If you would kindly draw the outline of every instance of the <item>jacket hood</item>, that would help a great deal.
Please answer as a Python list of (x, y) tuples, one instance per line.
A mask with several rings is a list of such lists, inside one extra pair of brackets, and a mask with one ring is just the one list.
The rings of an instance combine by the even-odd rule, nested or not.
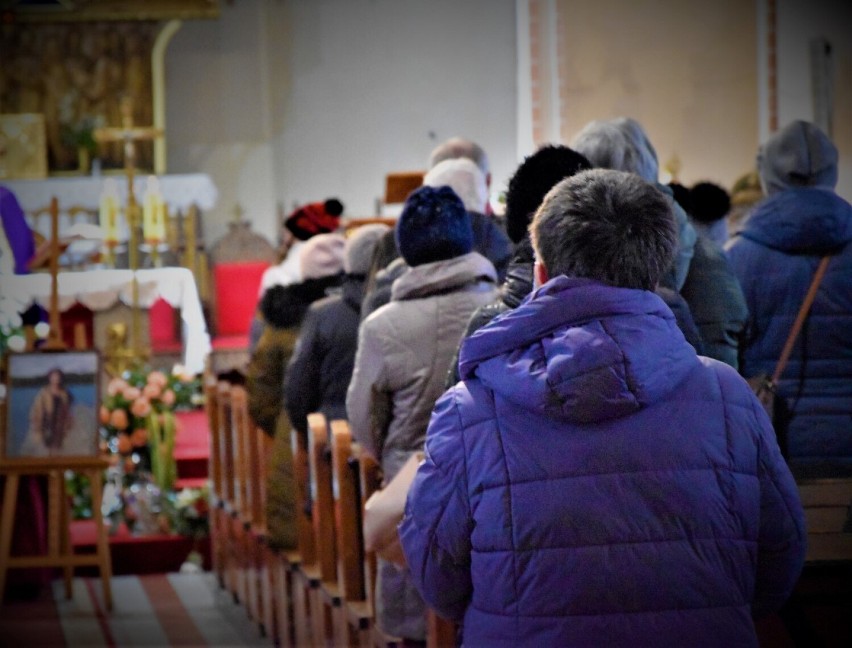
[(771, 195), (757, 206), (740, 233), (743, 237), (785, 253), (820, 254), (829, 253), (852, 240), (852, 206), (830, 190), (818, 188), (794, 188)]
[(466, 254), (449, 259), (408, 267), (394, 282), (391, 289), (391, 299), (396, 301), (401, 300), (422, 298), (440, 292), (449, 292), (481, 279), (496, 284), (497, 276), (493, 264), (479, 253), (471, 252)]
[(464, 341), (460, 354), (460, 375), (463, 380), (475, 377), (500, 396), (521, 409), (531, 410), (574, 423), (592, 423), (625, 416), (658, 401), (675, 388), (698, 363), (695, 351), (685, 340), (671, 311), (657, 295), (648, 291), (611, 287), (591, 280), (558, 276), (537, 290), (517, 308), (502, 314)]
[(825, 133), (814, 124), (797, 119), (773, 135), (760, 149), (757, 158), (757, 164), (761, 182), (768, 195), (794, 187), (820, 187), (832, 189), (836, 186), (838, 177), (838, 150)]

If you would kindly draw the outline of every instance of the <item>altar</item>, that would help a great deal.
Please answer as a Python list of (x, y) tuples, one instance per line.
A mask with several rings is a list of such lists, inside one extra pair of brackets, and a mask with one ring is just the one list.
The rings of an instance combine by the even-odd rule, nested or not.
[[(180, 311), (183, 345), (183, 363), (189, 373), (195, 374), (203, 372), (206, 358), (212, 348), (196, 284), (190, 269), (179, 267), (160, 268), (140, 269), (135, 272), (139, 290), (139, 308), (148, 309), (160, 298)], [(64, 313), (77, 302), (96, 313), (109, 309), (119, 302), (126, 305), (132, 304), (132, 287), (133, 271), (101, 269), (81, 272), (60, 272), (58, 278), (59, 311)], [(11, 275), (3, 278), (3, 295), (26, 305), (35, 303), (45, 308), (49, 307), (51, 288), (51, 275), (41, 274)]]
[[(105, 178), (117, 177), (118, 195), (121, 204), (127, 204), (127, 185), (122, 176), (80, 176), (78, 177), (53, 177), (46, 179), (30, 180), (2, 180), (3, 184), (14, 193), (25, 212), (33, 212), (48, 206), (52, 197), (56, 196), (60, 204), (60, 208), (74, 205), (97, 210)], [(209, 210), (215, 206), (218, 196), (217, 190), (211, 178), (205, 174), (184, 174), (157, 175), (164, 201), (173, 209), (185, 211), (193, 204), (200, 210)], [(143, 203), (146, 174), (137, 172), (134, 193), (138, 204)]]
[[(60, 210), (60, 235), (78, 220), (68, 213), (70, 209), (83, 210), (91, 216), (90, 223), (95, 224), (104, 185), (106, 178), (115, 178), (119, 205), (126, 205), (128, 190), (126, 181), (120, 176), (81, 176), (77, 177), (56, 177), (34, 180), (2, 180), (3, 185), (14, 193), (26, 215), (31, 228), (46, 236), (50, 230), (46, 210), (53, 196), (57, 198)], [(202, 211), (214, 208), (218, 198), (218, 190), (208, 174), (185, 174), (158, 175), (159, 187), (163, 200), (173, 215), (178, 212), (185, 214), (194, 206), (198, 210)], [(134, 185), (134, 194), (137, 204), (142, 204), (147, 183), (146, 175), (137, 173)]]

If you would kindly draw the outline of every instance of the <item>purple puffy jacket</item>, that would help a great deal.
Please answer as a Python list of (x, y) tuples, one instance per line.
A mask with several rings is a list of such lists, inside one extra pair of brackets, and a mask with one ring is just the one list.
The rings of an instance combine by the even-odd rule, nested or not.
[(727, 365), (697, 356), (681, 335), (670, 309), (652, 292), (608, 287), (595, 282), (561, 276), (549, 281), (516, 309), (497, 318), (466, 341), (459, 356), (462, 381), (437, 402), (428, 431), (425, 458), (412, 487), (400, 533), (411, 572), (425, 600), (442, 615), (462, 622), (465, 646), (668, 645), (757, 645), (752, 615), (777, 609), (791, 592), (802, 567), (805, 550), (804, 518), (795, 483), (781, 456), (770, 424), (746, 383)]

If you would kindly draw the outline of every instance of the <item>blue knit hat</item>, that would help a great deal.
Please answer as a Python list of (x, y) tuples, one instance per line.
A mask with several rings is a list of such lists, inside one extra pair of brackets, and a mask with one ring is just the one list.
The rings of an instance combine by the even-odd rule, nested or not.
[(461, 200), (448, 186), (434, 187), (423, 186), (411, 193), (407, 199), (396, 225), (395, 234), (397, 246), (402, 257), (408, 265), (415, 266), (436, 261), (449, 259), (469, 253), (473, 245), (473, 237), (470, 219)]

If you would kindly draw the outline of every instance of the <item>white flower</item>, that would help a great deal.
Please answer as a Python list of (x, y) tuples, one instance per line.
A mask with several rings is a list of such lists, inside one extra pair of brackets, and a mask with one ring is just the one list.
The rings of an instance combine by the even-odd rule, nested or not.
[(7, 340), (7, 344), (9, 349), (14, 352), (21, 352), (25, 350), (26, 346), (26, 341), (23, 336), (19, 335), (13, 335)]
[(41, 339), (45, 338), (49, 335), (50, 327), (46, 322), (40, 322), (34, 326), (34, 332), (37, 337)]

